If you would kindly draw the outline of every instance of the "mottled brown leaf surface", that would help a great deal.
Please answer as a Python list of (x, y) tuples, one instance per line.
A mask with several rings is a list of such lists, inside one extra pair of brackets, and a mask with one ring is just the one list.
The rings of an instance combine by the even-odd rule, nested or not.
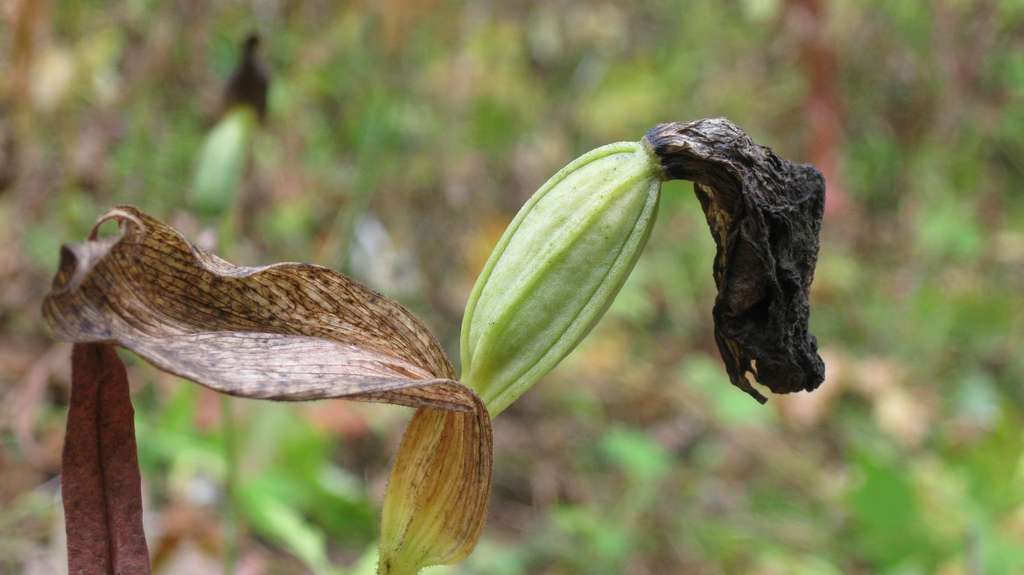
[[(482, 527), (490, 485), (491, 433), (489, 417), (472, 391), (453, 380), (453, 368), (436, 339), (422, 323), (400, 305), (331, 270), (315, 265), (288, 263), (253, 268), (236, 266), (194, 247), (170, 227), (132, 207), (118, 207), (100, 218), (89, 241), (62, 248), (60, 267), (43, 307), (44, 316), (58, 338), (74, 342), (111, 342), (132, 350), (162, 369), (224, 393), (243, 397), (276, 400), (306, 400), (335, 398), (392, 403), (420, 408), (402, 444), (389, 491), (405, 489), (404, 499), (422, 507), (437, 499), (436, 479), (441, 476), (470, 505), (441, 518), (464, 536), (459, 545), (471, 550)], [(423, 514), (399, 517), (400, 525), (384, 524), (393, 533), (415, 532)], [(95, 230), (110, 219), (120, 223), (118, 235), (98, 240)], [(416, 431), (423, 421), (433, 421), (446, 431), (440, 439)], [(460, 473), (438, 474), (426, 465), (439, 465), (456, 465)], [(423, 462), (417, 455), (425, 450), (446, 455)]]
[(668, 179), (692, 180), (717, 247), (713, 273), (719, 291), (713, 310), (716, 340), (732, 383), (763, 403), (765, 399), (746, 378), (748, 371), (775, 394), (816, 389), (824, 379), (824, 364), (817, 352), (817, 341), (809, 332), (809, 290), (816, 266), (825, 198), (825, 181), (812, 165), (792, 163), (777, 156), (768, 148), (755, 144), (741, 129), (722, 117), (685, 123), (659, 124), (644, 137), (659, 159)]
[(195, 248), (171, 228), (131, 207), (120, 207), (101, 217), (99, 224), (114, 218), (121, 223), (121, 235), (63, 247), (59, 270), (42, 312), (59, 338), (72, 341), (113, 341), (133, 350), (165, 370), (226, 393), (244, 397), (283, 400), (302, 400), (342, 397), (388, 401), (416, 406), (429, 404), (458, 409), (473, 408), (466, 391), (451, 383), (453, 369), (438, 343), (423, 324), (400, 305), (327, 268), (305, 264), (287, 263), (255, 268), (235, 266)]
[(113, 348), (109, 344), (74, 344), (72, 354), (72, 388), (63, 456), (61, 482), (66, 525), (69, 573), (73, 575), (102, 573), (119, 574), (141, 574), (150, 572), (149, 556), (143, 530), (140, 476), (138, 468), (132, 406), (125, 369)]

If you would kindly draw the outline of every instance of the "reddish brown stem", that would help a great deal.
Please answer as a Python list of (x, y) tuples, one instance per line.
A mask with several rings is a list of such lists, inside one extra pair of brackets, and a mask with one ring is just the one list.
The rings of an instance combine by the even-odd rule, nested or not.
[(125, 368), (111, 345), (87, 343), (74, 345), (72, 355), (72, 388), (64, 450), (61, 482), (66, 524), (69, 573), (73, 575), (98, 573), (123, 574), (145, 574), (150, 572), (149, 557), (142, 524), (141, 482), (137, 459), (133, 414)]
[(825, 209), (826, 218), (842, 215), (849, 207), (849, 200), (842, 182), (843, 112), (838, 79), (839, 66), (833, 40), (828, 33), (828, 0), (788, 0), (788, 17), (798, 41), (799, 61), (807, 86), (805, 101), (805, 112), (808, 126), (807, 143), (808, 158), (822, 173), (829, 186), (829, 197)]

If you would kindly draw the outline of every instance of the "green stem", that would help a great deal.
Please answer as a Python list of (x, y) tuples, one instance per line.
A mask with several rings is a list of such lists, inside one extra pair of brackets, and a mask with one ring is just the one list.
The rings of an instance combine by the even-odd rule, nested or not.
[[(237, 502), (239, 469), (239, 458), (237, 442), (236, 425), (231, 396), (220, 394), (220, 405), (225, 465), (225, 493), (224, 546), (224, 575), (234, 575), (236, 571), (239, 551), (240, 526), (239, 511)], [(234, 238), (238, 208), (237, 203), (222, 221), (218, 231), (218, 242), (225, 257), (231, 257), (230, 249), (234, 244)]]
[(377, 571), (378, 575), (417, 575), (420, 573), (421, 569), (417, 567), (403, 564), (398, 564), (394, 563), (384, 564), (379, 563)]
[(230, 396), (220, 394), (220, 407), (222, 423), (223, 444), (226, 467), (225, 483), (226, 495), (225, 499), (224, 542), (224, 575), (232, 575), (236, 572), (239, 544), (239, 524), (236, 500), (238, 489), (238, 456), (233, 408)]

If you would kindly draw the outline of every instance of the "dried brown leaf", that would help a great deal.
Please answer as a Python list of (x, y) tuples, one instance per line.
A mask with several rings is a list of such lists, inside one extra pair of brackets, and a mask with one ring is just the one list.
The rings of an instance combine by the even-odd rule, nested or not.
[(467, 394), (451, 384), (452, 368), (436, 339), (413, 315), (396, 303), (329, 269), (309, 264), (287, 263), (255, 268), (238, 267), (192, 246), (171, 228), (131, 207), (120, 207), (100, 218), (97, 226), (113, 218), (122, 224), (120, 235), (62, 247), (60, 268), (43, 306), (44, 315), (58, 338), (71, 341), (112, 341), (129, 348), (165, 370), (226, 393), (244, 397), (281, 400), (302, 400), (342, 397), (387, 401), (416, 406), (429, 404), (464, 410), (473, 408)]
[[(453, 380), (453, 368), (436, 339), (418, 319), (398, 304), (329, 269), (309, 264), (287, 263), (252, 268), (235, 266), (188, 243), (173, 229), (133, 207), (115, 208), (100, 218), (88, 242), (62, 247), (60, 267), (43, 307), (44, 316), (58, 338), (75, 342), (113, 342), (132, 350), (160, 368), (221, 392), (242, 397), (289, 401), (334, 398), (393, 403), (421, 408), (412, 421), (397, 459), (386, 506), (391, 504), (391, 492), (403, 491), (403, 504), (427, 508), (437, 500), (438, 477), (472, 504), (442, 517), (461, 536), (457, 548), (471, 550), (482, 528), (490, 485), (491, 453), (490, 419), (472, 391)], [(390, 517), (399, 524), (384, 523), (385, 533), (416, 532), (423, 513)], [(117, 236), (97, 239), (98, 226), (113, 219), (121, 225)], [(439, 439), (422, 430), (426, 424), (446, 430)], [(454, 466), (458, 473), (435, 473), (431, 466)], [(425, 451), (445, 454), (425, 460), (418, 456)]]

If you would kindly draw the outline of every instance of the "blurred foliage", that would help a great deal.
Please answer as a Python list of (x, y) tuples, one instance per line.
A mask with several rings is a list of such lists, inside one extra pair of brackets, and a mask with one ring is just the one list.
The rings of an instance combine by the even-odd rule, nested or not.
[[(63, 242), (81, 239), (104, 207), (134, 203), (203, 241), (210, 231), (186, 208), (201, 146), (218, 119), (220, 92), (247, 32), (259, 29), (272, 77), (267, 122), (256, 131), (234, 230), (233, 258), (246, 265), (298, 259), (335, 267), (402, 301), (431, 324), (453, 356), (467, 292), (502, 229), (525, 199), (565, 162), (602, 143), (636, 139), (658, 121), (726, 115), (786, 158), (823, 163), (831, 193), (811, 317), (828, 369), (828, 381), (814, 394), (774, 398), (762, 408), (729, 386), (712, 341), (712, 243), (688, 183), (666, 185), (657, 225), (639, 267), (604, 320), (574, 356), (496, 421), (495, 488), (485, 540), (465, 565), (431, 573), (530, 574), (606, 573), (1009, 574), (1024, 572), (1024, 200), (1024, 6), (1019, 0), (864, 1), (842, 0), (458, 2), (450, 0), (212, 3), (143, 0), (120, 3), (16, 0), (5, 5), (0, 32), (0, 406), (0, 572), (57, 572), (63, 564), (57, 473), (68, 388), (65, 347), (51, 343), (37, 312)], [(236, 496), (245, 529), (239, 569), (248, 573), (325, 571), (369, 573), (386, 471), (408, 411), (350, 404), (267, 405), (239, 402), (241, 484)], [(217, 398), (129, 358), (135, 392), (149, 536), (158, 572), (218, 572), (223, 539), (224, 469)]]

